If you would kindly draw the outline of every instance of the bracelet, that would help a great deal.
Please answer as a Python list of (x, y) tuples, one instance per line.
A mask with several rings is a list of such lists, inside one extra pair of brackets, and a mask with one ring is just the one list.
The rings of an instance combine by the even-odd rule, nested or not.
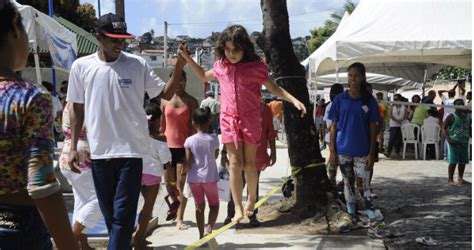
[(176, 182), (169, 182), (168, 185), (175, 186), (176, 186)]

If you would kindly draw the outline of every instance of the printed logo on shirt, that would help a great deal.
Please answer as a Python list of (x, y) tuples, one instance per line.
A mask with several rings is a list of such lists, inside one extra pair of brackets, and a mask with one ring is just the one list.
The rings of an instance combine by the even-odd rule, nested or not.
[(369, 109), (367, 105), (363, 105), (362, 108), (366, 114), (369, 110)]
[(132, 84), (132, 80), (130, 79), (119, 79), (119, 84), (121, 88), (129, 88)]

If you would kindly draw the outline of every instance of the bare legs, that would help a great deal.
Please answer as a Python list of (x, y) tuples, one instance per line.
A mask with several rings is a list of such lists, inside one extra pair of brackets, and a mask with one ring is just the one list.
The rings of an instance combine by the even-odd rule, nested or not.
[(455, 185), (454, 180), (454, 174), (456, 166), (457, 165), (458, 165), (458, 183), (456, 184), (461, 185), (465, 183), (464, 179), (463, 181), (463, 176), (465, 168), (465, 164), (453, 164), (449, 164), (448, 169), (448, 184), (449, 186), (453, 186)]
[(187, 198), (183, 196), (183, 192), (186, 180), (186, 175), (181, 175), (182, 167), (183, 169), (183, 164), (178, 163), (177, 166), (176, 172), (177, 178), (177, 188), (179, 192), (179, 199), (180, 203), (177, 214), (177, 222), (176, 227), (177, 225), (178, 229), (183, 230), (188, 229), (187, 225), (184, 224), (184, 220), (183, 219), (186, 206), (187, 202)]
[(85, 229), (85, 226), (80, 223), (77, 221), (75, 221), (72, 227), (73, 235), (75, 238), (80, 244), (80, 248), (84, 250), (89, 250), (93, 249), (88, 245), (87, 236), (81, 232)]
[[(232, 220), (236, 222), (240, 221), (245, 216), (252, 216), (255, 207), (257, 183), (257, 172), (255, 162), (257, 146), (256, 145), (239, 142), (237, 149), (233, 143), (227, 143), (226, 148), (229, 155), (230, 175), (231, 192), (235, 206), (235, 214)], [(242, 193), (243, 189), (242, 176), (242, 169), (245, 173), (249, 193), (246, 205), (244, 210), (242, 204)]]
[(136, 231), (135, 230), (134, 241), (135, 249), (145, 249), (147, 244), (145, 239), (146, 235), (146, 230), (150, 221), (152, 217), (153, 206), (154, 206), (159, 190), (159, 185), (147, 186), (141, 186), (141, 192), (144, 198), (144, 204), (139, 216), (139, 220)]

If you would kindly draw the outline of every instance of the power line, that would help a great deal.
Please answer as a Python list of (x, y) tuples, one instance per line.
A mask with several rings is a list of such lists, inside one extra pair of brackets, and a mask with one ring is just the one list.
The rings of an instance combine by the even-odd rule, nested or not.
[[(250, 19), (234, 20), (223, 21), (207, 22), (199, 22), (179, 23), (169, 23), (168, 25), (178, 26), (185, 25), (190, 26), (209, 25), (227, 24), (230, 23), (241, 23), (253, 21), (258, 21), (263, 22), (262, 18), (258, 18), (254, 19)], [(335, 10), (333, 9), (327, 9), (323, 10), (311, 11), (290, 15), (289, 14), (289, 18), (297, 16), (299, 16), (316, 13)]]

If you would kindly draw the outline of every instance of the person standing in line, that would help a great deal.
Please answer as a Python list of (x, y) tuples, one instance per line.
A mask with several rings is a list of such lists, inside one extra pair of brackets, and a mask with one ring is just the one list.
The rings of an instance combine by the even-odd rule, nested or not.
[[(330, 137), (330, 130), (332, 123), (332, 122), (329, 118), (329, 112), (330, 110), (335, 97), (344, 92), (344, 87), (340, 84), (336, 83), (331, 86), (330, 93), (330, 101), (327, 106), (325, 111), (324, 118), (326, 128), (327, 132), (324, 138), (326, 143), (331, 147), (330, 144), (335, 142), (331, 142)], [(327, 171), (328, 177), (333, 187), (336, 187), (337, 165), (333, 165), (329, 160), (327, 166)], [(337, 148), (336, 151), (337, 153)]]
[(92, 176), (92, 164), (90, 154), (89, 145), (87, 139), (85, 127), (79, 135), (77, 146), (77, 151), (79, 155), (79, 160), (75, 166), (80, 169), (80, 173), (74, 172), (68, 162), (70, 153), (71, 143), (70, 112), (71, 108), (72, 108), (70, 103), (66, 103), (63, 111), (62, 124), (62, 129), (65, 137), (59, 160), (59, 167), (63, 175), (68, 181), (72, 185), (74, 198), (74, 210), (72, 219), (73, 223), (72, 228), (75, 237), (82, 249), (92, 249), (88, 243), (86, 234), (83, 233), (84, 230), (94, 228), (100, 218), (101, 214)]
[(355, 197), (355, 178), (361, 178), (364, 192), (365, 207), (369, 213), (369, 220), (374, 220), (374, 209), (369, 187), (370, 169), (373, 166), (376, 149), (376, 134), (377, 124), (380, 120), (379, 112), (376, 100), (370, 93), (368, 83), (366, 82), (365, 67), (362, 63), (354, 63), (348, 67), (349, 90), (339, 95), (334, 100), (329, 115), (329, 119), (332, 120), (331, 133), (331, 142), (330, 155), (330, 160), (331, 164), (340, 166), (344, 181), (344, 193), (347, 207), (347, 211), (351, 218), (347, 218), (339, 228), (339, 232), (349, 232), (357, 219)]
[(158, 195), (160, 186), (165, 169), (169, 170), (171, 167), (171, 153), (167, 146), (166, 142), (161, 141), (160, 130), (161, 117), (162, 113), (159, 104), (150, 101), (145, 107), (148, 123), (151, 149), (148, 155), (143, 158), (143, 171), (141, 183), (141, 193), (143, 197), (144, 203), (139, 215), (138, 224), (134, 233), (134, 246), (136, 250), (147, 249), (146, 245), (150, 243), (145, 240), (148, 225), (152, 217), (153, 209), (156, 199)]
[(163, 100), (162, 99), (161, 106), (164, 115), (162, 121), (161, 131), (163, 131), (166, 137), (167, 143), (172, 155), (172, 160), (171, 164), (176, 182), (179, 193), (179, 207), (177, 213), (177, 221), (176, 225), (179, 230), (185, 230), (190, 227), (184, 223), (184, 215), (187, 202), (187, 198), (184, 196), (183, 192), (186, 181), (186, 175), (182, 175), (182, 170), (185, 159), (185, 151), (184, 144), (185, 140), (195, 132), (192, 126), (192, 112), (198, 108), (198, 104), (197, 100), (186, 92), (186, 73), (183, 71), (175, 93), (169, 101)]
[(215, 95), (213, 91), (208, 91), (206, 92), (207, 98), (201, 101), (200, 108), (209, 108), (211, 112), (211, 118), (209, 130), (208, 132), (211, 133), (218, 134), (219, 126), (219, 121), (220, 105), (216, 99), (215, 100)]
[(31, 83), (22, 79), (17, 73), (25, 67), (28, 57), (28, 36), (22, 23), (22, 18), (14, 3), (8, 0), (0, 0), (0, 125), (0, 169), (1, 173), (0, 180), (0, 249), (35, 249), (48, 250), (53, 248), (51, 235), (58, 249), (79, 249), (71, 230), (63, 197), (54, 173), (53, 164), (54, 141), (53, 134), (53, 109), (51, 96), (41, 83)]
[[(467, 183), (463, 178), (465, 167), (465, 165), (469, 163), (468, 146), (469, 148), (469, 139), (471, 136), (472, 124), (464, 109), (455, 109), (455, 112), (451, 113), (446, 119), (443, 128), (444, 132), (447, 136), (448, 148), (448, 157), (447, 159), (449, 164), (448, 168), (448, 186), (454, 186), (455, 184), (453, 178), (456, 166), (458, 166), (458, 186)], [(453, 104), (457, 106), (463, 106), (465, 102), (461, 99), (456, 99)]]
[[(400, 157), (400, 153), (402, 142), (402, 137), (401, 128), (402, 122), (406, 120), (407, 114), (406, 106), (399, 104), (392, 104), (390, 108), (390, 124), (389, 122), (390, 130), (390, 137), (387, 150), (384, 154), (388, 159), (389, 157), (390, 159), (392, 150), (394, 147), (398, 158)], [(402, 101), (402, 96), (399, 94), (395, 94), (392, 100), (398, 102)]]
[(283, 103), (282, 101), (278, 100), (277, 96), (273, 96), (272, 99), (272, 100), (268, 105), (270, 108), (272, 112), (273, 116), (273, 122), (274, 128), (277, 132), (278, 133), (282, 128), (283, 124), (282, 123)]
[[(262, 131), (260, 126), (261, 120), (260, 107), (261, 87), (263, 83), (271, 93), (291, 103), (304, 116), (306, 109), (302, 103), (286, 91), (269, 79), (268, 68), (257, 55), (247, 32), (242, 25), (231, 25), (224, 30), (218, 40), (216, 50), (216, 60), (212, 70), (206, 71), (192, 59), (186, 49), (178, 51), (184, 57), (198, 77), (203, 81), (218, 80), (221, 88), (221, 110), (220, 123), (222, 135), (222, 143), (226, 144), (226, 148), (230, 158), (230, 176), (231, 190), (235, 205), (235, 214), (233, 221), (237, 222), (253, 214), (255, 208), (257, 181), (257, 171), (255, 165), (256, 153)], [(241, 175), (242, 170), (245, 171), (249, 193), (245, 209), (242, 204), (242, 195), (243, 187)]]
[[(210, 122), (211, 114), (209, 109), (199, 108), (193, 112), (192, 119), (193, 126), (197, 133), (187, 138), (184, 144), (186, 152), (186, 159), (182, 170), (182, 174), (187, 174), (187, 179), (193, 196), (195, 201), (196, 209), (195, 215), (199, 233), (199, 240), (212, 233), (219, 211), (219, 200), (217, 184), (218, 178), (217, 167), (215, 159), (219, 156), (219, 141), (216, 134), (207, 134)], [(207, 198), (209, 209), (208, 223), (205, 229), (205, 218), (204, 214), (205, 206), (205, 197)], [(209, 240), (210, 249), (215, 249), (217, 244), (216, 239)]]
[(97, 53), (77, 59), (73, 64), (70, 72), (67, 99), (72, 105), (71, 116), (71, 149), (69, 157), (69, 165), (74, 166), (79, 159), (77, 148), (78, 137), (85, 121), (91, 154), (93, 179), (101, 211), (104, 217), (109, 235), (108, 249), (131, 249), (131, 238), (133, 232), (141, 183), (143, 163), (142, 158), (148, 155), (150, 149), (147, 117), (143, 107), (145, 92), (151, 99), (159, 95), (165, 99), (169, 99), (173, 94), (185, 63), (182, 57), (178, 57), (175, 73), (167, 83), (161, 80), (143, 58), (122, 51), (126, 40), (135, 37), (128, 33), (125, 21), (117, 15), (109, 13), (100, 17), (97, 22), (97, 28), (96, 37), (99, 42), (100, 47)]

